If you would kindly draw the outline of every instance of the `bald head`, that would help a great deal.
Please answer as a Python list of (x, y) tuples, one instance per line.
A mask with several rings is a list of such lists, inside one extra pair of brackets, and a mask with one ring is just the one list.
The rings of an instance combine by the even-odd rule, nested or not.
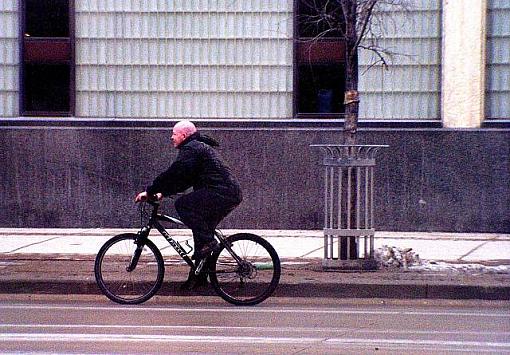
[(195, 126), (191, 121), (187, 120), (183, 120), (176, 123), (173, 128), (172, 136), (172, 140), (174, 147), (178, 147), (184, 140), (193, 134), (197, 132), (197, 128)]
[(177, 131), (186, 134), (187, 136), (191, 135), (197, 131), (197, 130), (195, 126), (191, 121), (187, 120), (182, 120), (178, 122), (177, 122), (172, 130)]

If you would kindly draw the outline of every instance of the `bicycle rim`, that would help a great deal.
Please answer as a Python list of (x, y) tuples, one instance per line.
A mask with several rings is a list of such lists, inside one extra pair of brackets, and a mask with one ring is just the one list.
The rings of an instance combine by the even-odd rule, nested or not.
[(236, 234), (227, 239), (232, 249), (242, 260), (241, 265), (237, 262), (227, 249), (224, 248), (220, 251), (212, 256), (210, 275), (211, 282), (217, 293), (226, 301), (238, 305), (255, 305), (267, 299), (274, 291), (278, 285), (281, 272), (280, 260), (274, 248), (265, 240), (257, 235), (249, 234)]
[(98, 253), (95, 263), (95, 270), (96, 282), (104, 294), (113, 301), (124, 304), (135, 304), (144, 302), (153, 296), (158, 290), (162, 284), (164, 273), (164, 262), (160, 252), (154, 244), (149, 240), (147, 240), (136, 267), (133, 271), (126, 271), (137, 247), (135, 243), (136, 234), (123, 234), (114, 237), (105, 243)]

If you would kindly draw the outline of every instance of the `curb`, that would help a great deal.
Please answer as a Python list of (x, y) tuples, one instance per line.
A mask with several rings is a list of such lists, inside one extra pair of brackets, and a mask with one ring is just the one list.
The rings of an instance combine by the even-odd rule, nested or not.
[[(306, 283), (296, 284), (280, 283), (272, 297), (313, 298), (376, 298), (399, 299), (451, 299), (510, 300), (510, 286), (453, 285), (415, 284), (365, 284), (351, 283), (347, 284), (333, 283)], [(102, 295), (94, 280), (2, 280), (0, 284), (0, 293), (9, 294), (56, 294), (79, 295)], [(217, 296), (212, 287), (199, 289), (194, 291), (183, 291), (179, 289), (181, 282), (164, 282), (157, 295), (162, 296)]]

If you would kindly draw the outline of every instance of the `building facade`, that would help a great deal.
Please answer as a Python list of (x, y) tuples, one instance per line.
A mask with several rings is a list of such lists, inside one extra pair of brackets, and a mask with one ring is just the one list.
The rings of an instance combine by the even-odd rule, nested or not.
[[(222, 152), (239, 176), (245, 191), (245, 202), (224, 224), (254, 228), (322, 229), (322, 173), (319, 154), (308, 147), (314, 143), (342, 143), (345, 49), (333, 31), (322, 35), (307, 26), (307, 1), (217, 0), (172, 1), (150, 0), (5, 0), (0, 3), (0, 146), (3, 159), (0, 226), (64, 227), (129, 226), (137, 219), (130, 198), (170, 162), (175, 153), (168, 147), (169, 129), (178, 119), (189, 118), (224, 143)], [(510, 5), (504, 0), (412, 0), (407, 8), (379, 8), (366, 44), (385, 49), (388, 68), (380, 64), (374, 51), (360, 51), (360, 142), (391, 145), (378, 159), (376, 222), (379, 230), (412, 230), (510, 232)]]

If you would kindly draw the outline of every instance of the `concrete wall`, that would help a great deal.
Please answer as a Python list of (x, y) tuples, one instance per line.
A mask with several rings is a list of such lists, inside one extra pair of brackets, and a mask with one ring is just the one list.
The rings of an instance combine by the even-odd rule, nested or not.
[[(170, 144), (168, 129), (70, 128), (4, 128), (0, 132), (0, 182), (0, 227), (136, 227), (139, 220), (136, 208), (132, 201), (136, 192), (142, 190), (176, 155)], [(376, 175), (376, 228), (380, 230), (482, 232), (510, 232), (510, 130), (367, 130), (359, 132), (360, 141), (370, 144), (389, 144), (390, 148), (380, 154)], [(272, 128), (214, 128), (203, 129), (223, 143), (222, 154), (239, 177), (245, 193), (245, 202), (223, 223), (223, 227), (255, 228), (322, 229), (322, 195), (323, 171), (320, 152), (312, 150), (309, 145), (315, 143), (340, 143), (340, 131), (317, 128), (296, 129)]]

